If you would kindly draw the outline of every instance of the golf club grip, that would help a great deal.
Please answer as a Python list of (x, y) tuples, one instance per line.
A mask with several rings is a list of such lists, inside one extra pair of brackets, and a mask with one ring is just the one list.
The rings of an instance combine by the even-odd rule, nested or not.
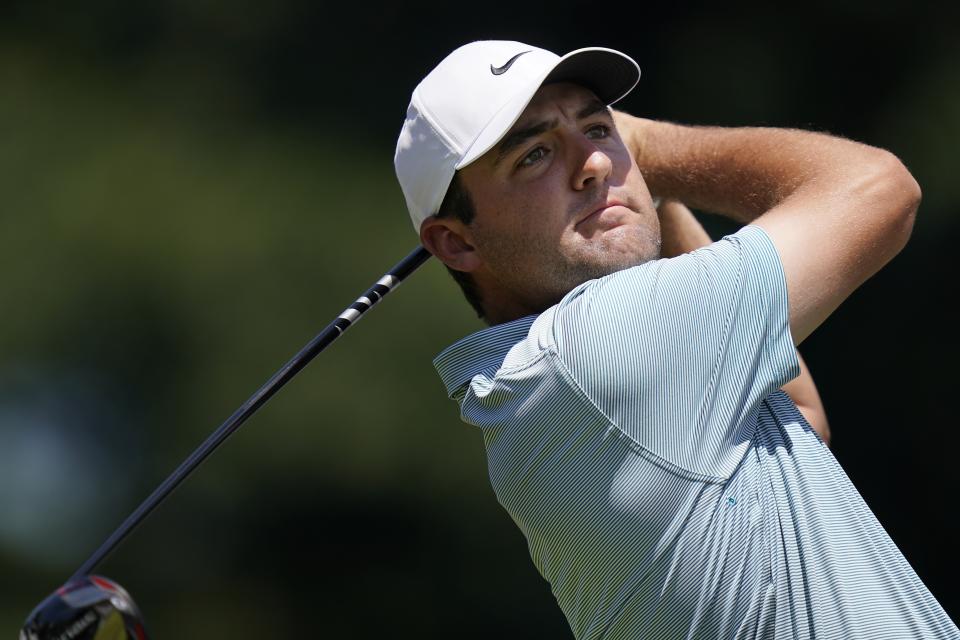
[(89, 575), (133, 530), (148, 515), (218, 447), (281, 388), (310, 362), (317, 355), (339, 337), (371, 308), (418, 268), (430, 257), (430, 253), (420, 245), (374, 284), (281, 368), (222, 424), (147, 498), (73, 574), (73, 578)]

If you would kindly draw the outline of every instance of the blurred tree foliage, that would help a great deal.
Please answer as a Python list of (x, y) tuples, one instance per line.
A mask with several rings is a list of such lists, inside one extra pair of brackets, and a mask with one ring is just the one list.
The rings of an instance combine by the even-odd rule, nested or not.
[[(453, 5), (202, 2), (129, 3), (101, 0), (71, 5), (42, 1), (5, 3), (0, 10), (0, 235), (4, 267), (0, 290), (0, 571), (5, 576), (0, 624), (11, 635), (35, 603), (67, 576), (151, 489), (278, 367), (416, 243), (392, 171), (392, 148), (413, 86), (449, 49), (475, 38), (516, 38), (564, 52), (590, 43), (619, 48), (639, 59), (645, 77), (623, 108), (654, 117), (701, 124), (794, 126), (825, 130), (889, 148), (905, 159), (924, 188), (925, 200), (912, 244), (804, 345), (834, 425), (836, 455), (932, 591), (955, 618), (959, 609), (955, 514), (943, 506), (958, 486), (951, 467), (956, 421), (947, 407), (957, 351), (946, 304), (956, 291), (952, 242), (960, 190), (952, 158), (960, 138), (960, 23), (930, 4), (818, 3), (788, 15), (760, 2), (715, 9), (697, 2), (623, 9), (562, 1), (547, 16), (539, 6), (486, 5), (466, 25)], [(480, 327), (439, 264), (431, 263), (298, 377), (161, 508), (101, 569), (131, 589), (157, 638), (321, 636), (569, 637), (564, 621), (526, 554), (524, 540), (491, 496), (479, 434), (460, 422), (429, 362), (447, 344)], [(724, 224), (704, 218), (716, 235)]]

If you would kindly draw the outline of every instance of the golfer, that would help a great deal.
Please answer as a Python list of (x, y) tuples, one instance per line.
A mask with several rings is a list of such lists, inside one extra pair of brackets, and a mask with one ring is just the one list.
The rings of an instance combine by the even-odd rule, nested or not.
[[(609, 108), (636, 85), (640, 71), (632, 58), (608, 49), (583, 49), (561, 56), (520, 42), (484, 41), (467, 44), (448, 55), (415, 89), (397, 145), (395, 167), (413, 222), (423, 245), (446, 265), (488, 327), (452, 345), (435, 358), (436, 368), (466, 422), (480, 429), (486, 447), (490, 480), (498, 499), (528, 540), (529, 551), (578, 639), (768, 638), (959, 639), (960, 633), (880, 525), (813, 427), (823, 414), (809, 374), (802, 375), (796, 403), (785, 391), (802, 371), (796, 347), (861, 284), (898, 253), (910, 236), (921, 190), (903, 164), (887, 151), (822, 134), (785, 129), (689, 127), (637, 118)], [(723, 215), (743, 225), (737, 232), (711, 244), (685, 205)]]

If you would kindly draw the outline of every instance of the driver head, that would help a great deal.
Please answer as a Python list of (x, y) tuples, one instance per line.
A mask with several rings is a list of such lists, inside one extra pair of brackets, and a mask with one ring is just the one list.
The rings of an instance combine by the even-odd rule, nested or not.
[(20, 633), (20, 640), (148, 640), (139, 610), (127, 592), (118, 584), (99, 576), (85, 576), (72, 580), (58, 589), (32, 611)]

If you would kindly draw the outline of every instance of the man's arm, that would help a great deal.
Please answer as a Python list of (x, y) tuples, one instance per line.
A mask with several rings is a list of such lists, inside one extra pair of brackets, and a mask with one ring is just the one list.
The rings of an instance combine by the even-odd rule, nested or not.
[(817, 133), (784, 129), (691, 127), (642, 119), (615, 111), (618, 130), (635, 157), (652, 194), (677, 199), (694, 208), (721, 214), (743, 223), (750, 222), (765, 229), (778, 251), (787, 282), (791, 329), (795, 345), (803, 341), (849, 294), (890, 260), (908, 240), (920, 198), (919, 186), (900, 161), (887, 151), (850, 141)]
[[(660, 222), (662, 239), (661, 254), (664, 258), (674, 257), (712, 243), (712, 239), (691, 211), (683, 204), (675, 200), (663, 199), (657, 209)], [(820, 396), (808, 367), (798, 352), (801, 374), (781, 388), (789, 395), (805, 418), (829, 447), (831, 432)]]
[(661, 231), (661, 256), (665, 258), (675, 257), (707, 245), (713, 242), (709, 235), (687, 206), (676, 200), (662, 198), (657, 210)]
[(783, 391), (787, 393), (797, 406), (799, 411), (828, 447), (830, 443), (832, 434), (820, 396), (808, 367), (798, 352), (798, 358), (801, 371), (799, 376), (782, 387)]

